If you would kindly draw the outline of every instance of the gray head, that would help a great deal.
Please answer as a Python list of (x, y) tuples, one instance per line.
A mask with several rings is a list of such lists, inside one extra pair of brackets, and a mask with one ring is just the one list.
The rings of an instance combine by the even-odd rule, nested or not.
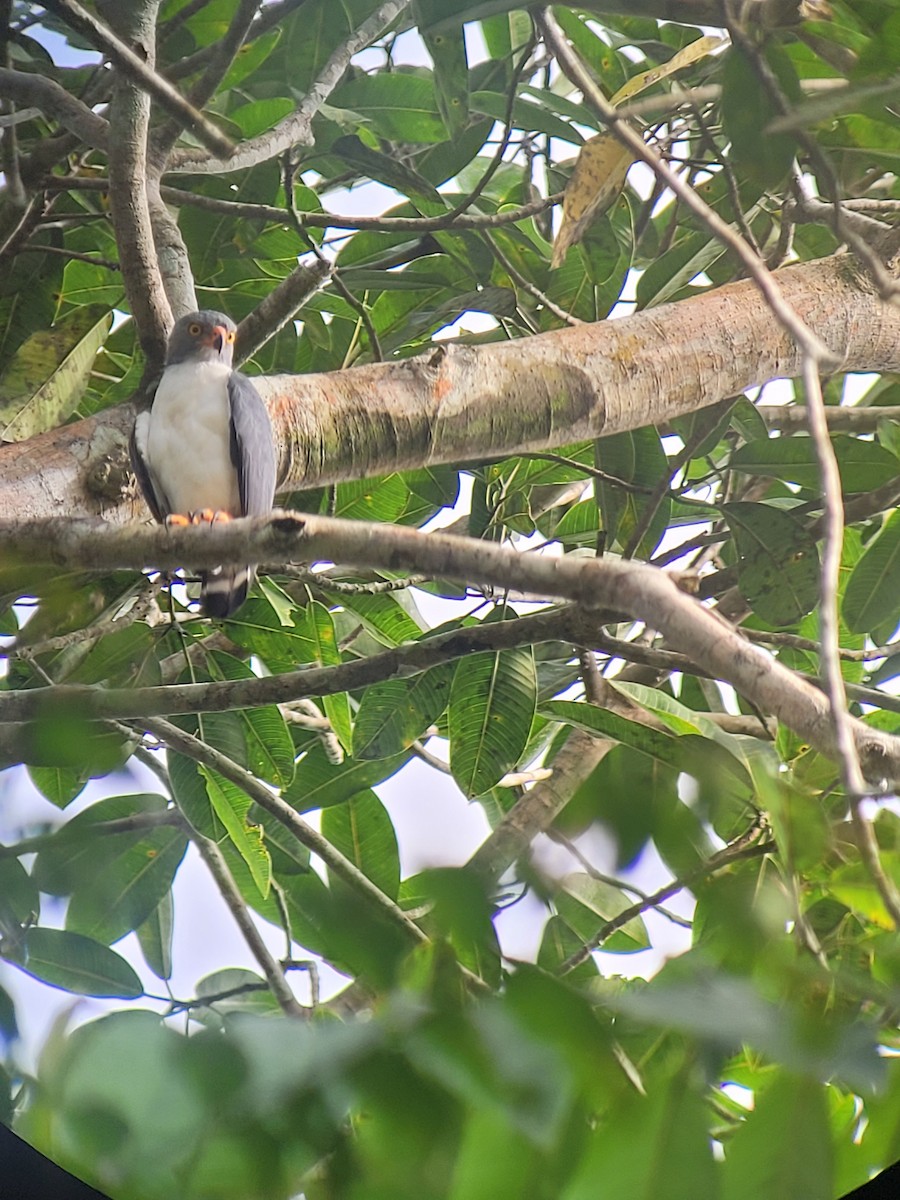
[(185, 315), (175, 325), (170, 335), (167, 348), (166, 365), (172, 365), (186, 361), (205, 362), (220, 362), (230, 366), (233, 358), (236, 324), (223, 313), (211, 310), (203, 310)]

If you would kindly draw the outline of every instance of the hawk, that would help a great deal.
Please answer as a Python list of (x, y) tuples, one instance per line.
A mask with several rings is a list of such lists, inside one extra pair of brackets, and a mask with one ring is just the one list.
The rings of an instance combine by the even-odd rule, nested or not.
[[(206, 310), (187, 314), (176, 323), (169, 338), (165, 368), (149, 410), (138, 415), (131, 438), (132, 465), (144, 496), (157, 521), (177, 524), (211, 522), (235, 517), (267, 514), (273, 506), (276, 478), (275, 452), (269, 415), (252, 381), (232, 367), (236, 325), (221, 312)], [(223, 618), (233, 614), (244, 601), (254, 567), (218, 567), (201, 574), (201, 606), (208, 616)]]

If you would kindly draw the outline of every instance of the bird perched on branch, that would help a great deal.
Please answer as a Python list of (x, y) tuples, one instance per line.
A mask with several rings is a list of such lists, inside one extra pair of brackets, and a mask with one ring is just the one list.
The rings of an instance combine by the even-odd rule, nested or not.
[[(236, 325), (222, 313), (206, 310), (185, 315), (175, 325), (168, 341), (166, 365), (149, 410), (138, 415), (131, 438), (131, 463), (148, 504), (157, 520), (168, 524), (213, 523), (234, 517), (267, 514), (273, 506), (276, 478), (275, 452), (270, 421), (265, 406), (251, 380), (232, 368)], [(201, 575), (201, 604), (207, 616), (229, 617), (244, 602), (254, 567), (218, 567)]]

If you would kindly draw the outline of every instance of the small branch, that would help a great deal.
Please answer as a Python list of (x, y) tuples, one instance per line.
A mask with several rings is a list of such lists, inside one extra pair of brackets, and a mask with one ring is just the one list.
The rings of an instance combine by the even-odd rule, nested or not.
[[(857, 407), (829, 405), (825, 407), (824, 416), (829, 431), (874, 432), (882, 421), (900, 422), (900, 406), (883, 406)], [(809, 428), (809, 415), (805, 406), (794, 404), (784, 405), (758, 405), (757, 409), (770, 429), (779, 429), (785, 432), (793, 432)]]
[[(94, 520), (0, 523), (0, 544), (7, 553), (84, 569), (110, 569), (151, 564), (158, 569), (171, 569), (187, 561), (199, 567), (235, 562), (329, 561), (420, 572), (482, 586), (513, 589), (575, 602), (593, 621), (610, 620), (610, 613), (624, 613), (659, 631), (669, 644), (715, 676), (728, 681), (762, 711), (775, 715), (827, 756), (837, 753), (829, 706), (822, 694), (745, 640), (728, 624), (679, 588), (677, 579), (649, 565), (610, 558), (592, 560), (517, 552), (494, 544), (446, 534), (303, 514), (276, 513), (270, 518), (239, 519), (215, 528), (110, 527)], [(106, 690), (79, 686), (0, 693), (0, 719), (22, 720), (70, 703), (86, 716), (138, 716), (150, 712), (240, 707), (266, 699), (270, 703), (352, 689), (405, 668), (414, 671), (455, 656), (471, 631), (456, 631), (456, 643), (431, 639), (331, 668), (315, 668), (266, 678), (164, 688)], [(852, 720), (854, 735), (868, 779), (900, 779), (900, 740)], [(503, 639), (520, 637), (530, 628), (520, 618), (511, 634), (505, 622), (486, 627), (498, 647)], [(559, 629), (560, 617), (553, 613), (545, 627)], [(573, 639), (589, 645), (590, 636)]]
[(367, 334), (371, 355), (375, 361), (383, 361), (384, 357), (378, 335), (366, 305), (354, 295), (341, 278), (341, 273), (325, 255), (303, 227), (294, 201), (294, 183), (295, 169), (289, 157), (286, 153), (284, 158), (282, 176), (287, 216), (301, 241), (316, 258), (318, 268), (322, 273), (323, 280), (330, 279), (334, 288), (357, 315)]
[(842, 201), (840, 205), (840, 220), (836, 219), (834, 205), (798, 191), (796, 202), (789, 206), (791, 218), (798, 224), (827, 222), (831, 226), (838, 237), (843, 238), (847, 230), (853, 230), (860, 238), (882, 240), (891, 227), (882, 222), (865, 215), (864, 211), (859, 211), (848, 208), (848, 202)]
[(157, 175), (148, 173), (146, 188), (147, 202), (158, 266), (167, 298), (175, 319), (197, 310), (198, 305), (193, 274), (188, 253), (177, 222), (161, 198)]
[(763, 831), (755, 824), (749, 831), (709, 859), (707, 863), (665, 886), (625, 909), (603, 925), (595, 937), (564, 961), (560, 968), (560, 974), (567, 974), (588, 960), (593, 950), (598, 949), (615, 932), (651, 908), (657, 908), (673, 896), (710, 875), (739, 861), (763, 856), (777, 849), (774, 841), (759, 841)]
[(45, 116), (54, 120), (83, 141), (87, 146), (103, 150), (107, 149), (109, 137), (109, 125), (107, 120), (91, 111), (89, 107), (73, 96), (54, 80), (37, 74), (23, 72), (0, 66), (0, 94), (18, 103), (31, 105), (39, 109)]
[(824, 416), (824, 405), (818, 368), (811, 356), (804, 356), (803, 375), (812, 438), (818, 463), (824, 504), (823, 517), (823, 548), (821, 568), (819, 618), (821, 643), (820, 666), (830, 702), (843, 785), (849, 796), (862, 796), (866, 790), (848, 713), (839, 653), (838, 587), (843, 543), (844, 519), (839, 468)]
[(190, 128), (200, 142), (219, 157), (227, 157), (234, 151), (233, 143), (217, 127), (185, 100), (173, 86), (153, 69), (149, 56), (146, 62), (105, 25), (75, 0), (44, 0), (44, 7), (58, 16), (89, 41), (112, 61), (126, 77), (157, 101), (160, 106)]
[(237, 332), (237, 360), (239, 364), (250, 358), (262, 348), (270, 338), (274, 337), (301, 308), (327, 283), (332, 271), (331, 265), (326, 262), (310, 266), (301, 264), (283, 280), (240, 322)]
[[(18, 138), (16, 126), (22, 118), (16, 113), (14, 99), (5, 94), (0, 83), (0, 130), (0, 164), (5, 180), (5, 202), (14, 209), (23, 210), (28, 206), (28, 194), (23, 182), (20, 168)], [(0, 70), (9, 70), (11, 62), (10, 44), (11, 24), (13, 12), (13, 0), (3, 0), (0, 4)], [(26, 108), (24, 112), (35, 112)]]
[(215, 842), (192, 829), (190, 836), (243, 936), (247, 946), (259, 965), (284, 1015), (292, 1017), (305, 1017), (310, 1014), (300, 1005), (287, 982), (283, 969), (268, 949), (250, 914), (219, 847)]
[(17, 253), (36, 253), (56, 255), (74, 261), (80, 261), (112, 271), (117, 272), (121, 270), (120, 263), (87, 253), (80, 252), (49, 244), (31, 243), (21, 247)]
[(566, 324), (574, 326), (584, 324), (582, 320), (563, 309), (519, 271), (499, 247), (493, 239), (489, 239), (489, 245), (491, 252), (503, 269), (515, 283), (535, 299), (548, 311)]
[(630, 893), (638, 897), (642, 901), (647, 902), (649, 907), (653, 907), (674, 924), (687, 929), (692, 928), (692, 921), (666, 909), (660, 903), (653, 904), (650, 895), (630, 882), (605, 873), (596, 868), (573, 841), (557, 830), (551, 828), (546, 831), (547, 836), (553, 841), (567, 850), (589, 876), (597, 881)]
[[(164, 359), (167, 336), (173, 320), (158, 264), (148, 203), (146, 158), (150, 113), (150, 96), (127, 76), (117, 80), (110, 116), (109, 162), (111, 207), (125, 290), (149, 369), (153, 370), (161, 366)], [(142, 0), (141, 4), (128, 8), (128, 33), (141, 47), (152, 65), (157, 0)]]
[(851, 815), (861, 859), (881, 898), (895, 928), (900, 928), (900, 895), (892, 879), (886, 874), (880, 858), (880, 850), (871, 825), (861, 810), (863, 797), (858, 794), (850, 796)]
[[(90, 836), (97, 834), (104, 836), (154, 829), (163, 826), (175, 826), (186, 829), (186, 824), (178, 811), (171, 810), (136, 813), (129, 816), (96, 822), (90, 825)], [(49, 832), (21, 839), (14, 844), (0, 845), (0, 860), (7, 858), (16, 858), (41, 851), (49, 846), (59, 846), (61, 841), (71, 836), (72, 840), (81, 840), (85, 835), (85, 830), (70, 832), (68, 822)]]

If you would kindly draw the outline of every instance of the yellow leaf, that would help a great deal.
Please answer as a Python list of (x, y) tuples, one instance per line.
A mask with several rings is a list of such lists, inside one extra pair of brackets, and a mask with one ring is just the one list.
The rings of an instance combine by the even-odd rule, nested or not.
[(615, 202), (622, 188), (632, 160), (631, 152), (611, 134), (599, 134), (589, 139), (581, 148), (563, 200), (563, 218), (554, 243), (551, 268), (559, 266), (570, 246), (579, 242), (590, 223)]
[[(563, 200), (563, 218), (554, 242), (551, 268), (556, 268), (562, 263), (569, 248), (580, 241), (591, 222), (613, 205), (623, 187), (628, 170), (633, 160), (631, 153), (611, 133), (593, 136), (581, 148)], [(704, 36), (687, 45), (665, 64), (636, 75), (614, 94), (609, 102), (615, 107), (668, 76), (728, 44), (728, 39), (716, 36)]]
[(611, 98), (610, 102), (615, 108), (654, 84), (728, 44), (729, 38), (708, 35), (691, 42), (666, 63), (634, 76), (625, 83)]

